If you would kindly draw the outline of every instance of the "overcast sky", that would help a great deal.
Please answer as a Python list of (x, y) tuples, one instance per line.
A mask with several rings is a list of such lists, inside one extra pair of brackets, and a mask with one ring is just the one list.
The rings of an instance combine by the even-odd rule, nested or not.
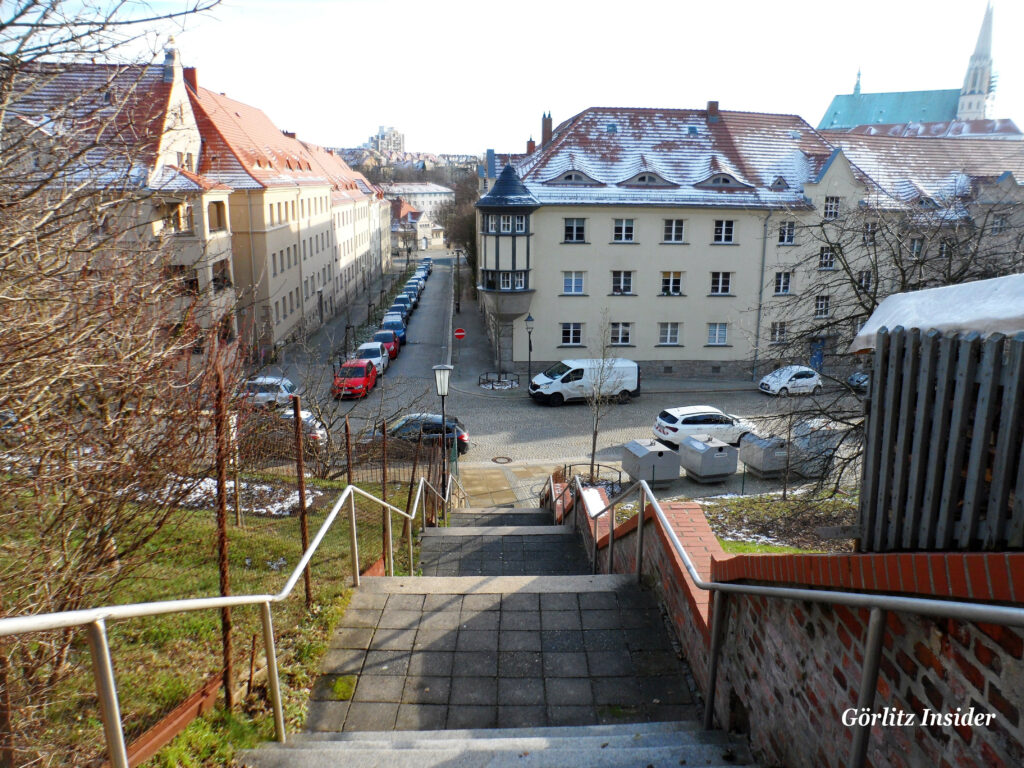
[[(687, 0), (514, 0), (226, 0), (210, 16), (194, 19), (176, 37), (185, 66), (197, 66), (201, 85), (262, 109), (281, 128), (325, 146), (359, 146), (382, 124), (404, 132), (408, 151), (480, 154), (488, 148), (521, 153), (529, 136), (539, 139), (542, 112), (551, 111), (555, 125), (590, 106), (704, 108), (708, 100), (719, 100), (722, 109), (797, 114), (816, 126), (834, 94), (852, 92), (858, 68), (862, 70), (862, 92), (960, 88), (984, 15), (986, 0), (872, 0), (835, 4), (812, 0), (719, 0), (710, 3)], [(1024, 48), (1018, 35), (1024, 27), (1024, 1), (994, 0), (993, 59), (999, 81), (992, 116), (1010, 118), (1024, 129)]]

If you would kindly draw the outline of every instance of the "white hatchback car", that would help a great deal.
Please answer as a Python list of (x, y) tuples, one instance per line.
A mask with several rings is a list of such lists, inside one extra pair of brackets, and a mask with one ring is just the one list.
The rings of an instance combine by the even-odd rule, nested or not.
[(282, 377), (263, 376), (250, 379), (245, 383), (241, 396), (256, 406), (271, 408), (275, 407), (285, 407), (291, 405), (291, 395), (297, 394), (297, 388), (289, 379)]
[(738, 444), (744, 435), (754, 433), (754, 426), (740, 417), (727, 414), (719, 409), (705, 405), (672, 408), (661, 411), (656, 419), (652, 432), (655, 439), (677, 448), (682, 437), (700, 434), (706, 434), (728, 443)]
[(387, 369), (390, 361), (390, 355), (385, 346), (379, 342), (368, 342), (359, 346), (352, 357), (359, 359), (364, 359), (372, 361), (377, 369), (378, 375), (383, 375)]
[(791, 394), (812, 394), (816, 395), (822, 390), (822, 381), (820, 375), (814, 370), (806, 366), (792, 365), (775, 370), (763, 377), (759, 384), (760, 391), (768, 394), (777, 395), (785, 397)]

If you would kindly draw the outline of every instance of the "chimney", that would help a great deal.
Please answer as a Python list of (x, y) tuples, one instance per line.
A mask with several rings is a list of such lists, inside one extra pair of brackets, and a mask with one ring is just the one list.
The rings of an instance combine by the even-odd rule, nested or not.
[(180, 67), (180, 60), (178, 51), (175, 46), (174, 38), (173, 37), (168, 40), (168, 45), (165, 49), (165, 56), (163, 64), (163, 82), (168, 83), (173, 82), (176, 70)]
[(526, 150), (527, 154), (531, 154), (535, 151), (536, 147), (536, 143), (531, 136), (527, 143)]
[(291, 139), (295, 139), (296, 137), (296, 133), (288, 131), (282, 129), (282, 134), (286, 137)]
[(707, 119), (708, 123), (716, 123), (720, 120), (719, 105), (719, 101), (708, 101), (707, 106)]
[(197, 72), (195, 67), (188, 67), (183, 69), (183, 77), (185, 82), (194, 93), (198, 93)]
[(550, 113), (545, 113), (542, 117), (542, 137), (541, 146), (543, 147), (548, 145), (552, 138), (552, 119)]

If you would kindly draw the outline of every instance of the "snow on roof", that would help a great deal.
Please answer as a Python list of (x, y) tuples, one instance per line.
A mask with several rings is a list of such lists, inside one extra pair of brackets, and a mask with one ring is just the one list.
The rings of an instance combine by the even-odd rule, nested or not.
[(380, 186), (386, 195), (409, 195), (432, 194), (444, 194), (455, 195), (452, 189), (434, 183), (426, 182), (404, 182), (402, 183), (382, 183)]
[(878, 330), (883, 327), (892, 329), (898, 326), (928, 330), (934, 329), (945, 332), (963, 332), (976, 331), (986, 335), (997, 332), (1009, 335), (1024, 331), (1024, 275), (1013, 275), (1004, 277), (893, 295), (882, 301), (853, 341), (848, 351), (855, 354), (875, 349)]

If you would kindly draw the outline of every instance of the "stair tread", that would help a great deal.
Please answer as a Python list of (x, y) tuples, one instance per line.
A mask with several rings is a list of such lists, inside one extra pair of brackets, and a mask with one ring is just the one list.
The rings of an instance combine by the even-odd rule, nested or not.
[(671, 734), (683, 731), (701, 730), (701, 723), (697, 720), (677, 720), (671, 721), (615, 723), (593, 725), (516, 727), (401, 731), (357, 731), (304, 733), (288, 737), (306, 740), (340, 740), (345, 741), (403, 739), (414, 737), (438, 740), (450, 740), (482, 738), (555, 737), (559, 738), (611, 736), (626, 734)]
[(350, 748), (371, 749), (431, 749), (440, 751), (454, 749), (470, 751), (484, 750), (493, 751), (516, 751), (542, 749), (585, 749), (663, 747), (693, 744), (714, 745), (730, 745), (731, 739), (721, 731), (705, 731), (693, 729), (664, 733), (609, 734), (589, 736), (539, 736), (468, 737), (460, 739), (426, 738), (417, 732), (397, 731), (393, 737), (373, 739), (344, 739), (322, 738), (320, 734), (302, 734), (291, 738), (286, 747), (299, 750), (314, 745), (346, 745)]
[(570, 529), (560, 526), (549, 525), (545, 526), (521, 525), (523, 526), (463, 526), (444, 528), (427, 528), (422, 532), (424, 537), (455, 537), (474, 536), (489, 537), (512, 536), (560, 536), (568, 538), (575, 538), (574, 532)]
[(364, 577), (361, 582), (361, 589), (370, 592), (421, 594), (500, 594), (516, 592), (530, 593), (583, 592), (617, 591), (627, 587), (636, 587), (636, 579), (634, 575), (612, 574), (590, 574), (586, 575), (482, 576), (466, 576), (436, 577), (426, 576)]

